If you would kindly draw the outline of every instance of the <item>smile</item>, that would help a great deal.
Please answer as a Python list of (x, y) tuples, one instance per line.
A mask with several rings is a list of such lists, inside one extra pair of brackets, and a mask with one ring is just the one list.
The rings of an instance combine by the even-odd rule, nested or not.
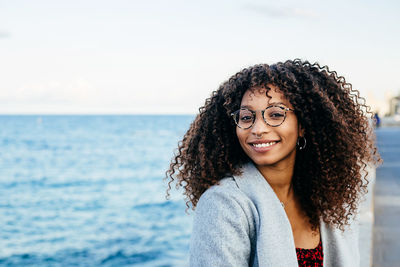
[(254, 143), (252, 144), (253, 146), (258, 148), (267, 147), (271, 146), (277, 143), (276, 141), (274, 142), (264, 143), (260, 143), (254, 144)]

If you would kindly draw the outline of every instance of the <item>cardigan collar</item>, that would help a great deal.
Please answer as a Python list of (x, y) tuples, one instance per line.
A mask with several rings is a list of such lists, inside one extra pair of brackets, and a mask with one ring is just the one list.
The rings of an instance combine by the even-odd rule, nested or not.
[(291, 226), (285, 211), (274, 191), (252, 162), (245, 164), (242, 168), (242, 174), (238, 176), (233, 176), (238, 186), (252, 201), (256, 206), (260, 221), (256, 221), (257, 251), (258, 262), (264, 263), (259, 266), (298, 266), (294, 240)]
[[(242, 174), (232, 176), (237, 185), (255, 205), (258, 214), (255, 218), (255, 225), (257, 240), (257, 251), (256, 260), (261, 263), (259, 266), (298, 266), (297, 258), (292, 228), (286, 213), (279, 200), (272, 188), (252, 162), (242, 165)], [(347, 228), (345, 233), (334, 227), (328, 225), (321, 218), (320, 223), (320, 231), (323, 248), (324, 258), (323, 262), (324, 266), (359, 266), (358, 233), (358, 226), (357, 221), (353, 223), (351, 228)]]

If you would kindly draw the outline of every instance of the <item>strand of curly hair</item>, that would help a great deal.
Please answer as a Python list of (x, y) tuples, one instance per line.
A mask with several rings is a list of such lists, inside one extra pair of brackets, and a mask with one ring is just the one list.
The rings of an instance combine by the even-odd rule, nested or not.
[(171, 183), (176, 182), (176, 188), (183, 187), (187, 209), (194, 209), (203, 192), (227, 176), (240, 174), (240, 167), (251, 159), (243, 152), (236, 136), (235, 125), (230, 114), (239, 108), (243, 94), (247, 89), (262, 86), (269, 90), (268, 84), (276, 85), (293, 106), (299, 122), (305, 130), (304, 136), (307, 140), (306, 149), (297, 151), (293, 178), (292, 180), (294, 191), (314, 230), (318, 228), (321, 217), (326, 224), (334, 225), (343, 230), (356, 213), (360, 198), (367, 190), (367, 168), (369, 164), (377, 165), (382, 162), (375, 145), (375, 137), (369, 119), (373, 117), (370, 109), (365, 103), (365, 99), (341, 76), (327, 67), (296, 59), (271, 65), (261, 64), (243, 69), (221, 85), (206, 101), (204, 105), (179, 144), (177, 153), (172, 160), (165, 179), (169, 179), (166, 197), (170, 197)]

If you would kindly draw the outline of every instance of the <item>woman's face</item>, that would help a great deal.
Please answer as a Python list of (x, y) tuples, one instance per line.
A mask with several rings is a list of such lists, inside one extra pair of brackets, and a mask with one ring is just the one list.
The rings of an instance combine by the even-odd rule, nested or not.
[(295, 114), (291, 111), (286, 111), (286, 118), (280, 126), (274, 127), (267, 125), (261, 115), (260, 111), (265, 109), (269, 106), (275, 104), (293, 109), (293, 107), (279, 90), (274, 85), (269, 85), (270, 90), (267, 95), (272, 98), (266, 97), (266, 89), (258, 87), (253, 90), (247, 90), (243, 96), (241, 103), (241, 108), (245, 108), (256, 111), (256, 118), (253, 126), (249, 129), (242, 129), (236, 126), (236, 132), (240, 145), (244, 151), (257, 166), (279, 166), (284, 167), (295, 163), (296, 147), (298, 136), (303, 134), (300, 128)]

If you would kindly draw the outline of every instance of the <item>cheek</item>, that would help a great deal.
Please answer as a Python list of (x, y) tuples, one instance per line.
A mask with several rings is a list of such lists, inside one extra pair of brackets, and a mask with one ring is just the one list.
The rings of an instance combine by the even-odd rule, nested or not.
[(240, 133), (240, 132), (236, 126), (236, 136), (238, 139), (240, 143), (241, 138)]
[(282, 128), (282, 134), (281, 134), (286, 140), (286, 142), (295, 143), (297, 142), (298, 135), (298, 131), (296, 127), (293, 125), (294, 126)]
[(236, 128), (236, 135), (241, 146), (243, 147), (243, 142), (244, 144), (246, 140), (246, 136), (244, 132), (237, 127)]

